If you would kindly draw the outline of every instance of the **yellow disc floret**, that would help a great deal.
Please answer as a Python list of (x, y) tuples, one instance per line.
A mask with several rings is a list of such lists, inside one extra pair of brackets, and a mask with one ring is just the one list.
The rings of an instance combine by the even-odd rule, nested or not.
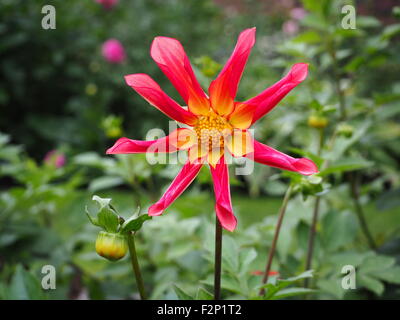
[(208, 115), (200, 117), (198, 122), (194, 129), (197, 135), (198, 140), (198, 144), (205, 146), (210, 150), (213, 148), (220, 147), (222, 148), (224, 145), (224, 138), (230, 134), (233, 130), (232, 126), (228, 123), (226, 119), (214, 113), (211, 113)]

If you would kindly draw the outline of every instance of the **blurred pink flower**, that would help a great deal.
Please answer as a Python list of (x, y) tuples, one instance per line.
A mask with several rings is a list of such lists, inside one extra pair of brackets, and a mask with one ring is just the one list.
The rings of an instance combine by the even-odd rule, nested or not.
[(59, 152), (56, 150), (51, 150), (46, 154), (44, 158), (44, 162), (47, 164), (54, 165), (58, 168), (62, 167), (65, 165), (66, 159), (64, 154)]
[(126, 56), (124, 48), (120, 42), (121, 41), (119, 41), (115, 39), (110, 39), (103, 43), (102, 48), (102, 54), (105, 59), (110, 63), (119, 63), (123, 62), (126, 58)]
[(302, 20), (307, 14), (306, 10), (300, 7), (296, 7), (298, 8), (294, 8), (290, 11), (290, 15), (292, 19), (298, 20)]
[(299, 29), (299, 26), (297, 22), (293, 20), (289, 20), (285, 22), (282, 27), (283, 32), (289, 35), (293, 35), (297, 33)]
[(94, 0), (98, 3), (102, 5), (103, 5), (104, 8), (109, 10), (110, 9), (115, 6), (118, 2), (118, 0)]

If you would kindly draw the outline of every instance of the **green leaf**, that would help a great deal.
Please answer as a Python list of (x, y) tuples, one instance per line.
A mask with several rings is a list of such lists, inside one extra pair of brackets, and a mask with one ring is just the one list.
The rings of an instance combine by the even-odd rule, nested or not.
[(378, 295), (380, 295), (382, 294), (384, 290), (384, 286), (380, 281), (373, 278), (367, 275), (358, 275), (358, 282), (364, 287), (372, 291)]
[(119, 223), (119, 218), (114, 208), (110, 204), (112, 198), (101, 198), (95, 194), (92, 199), (98, 203), (100, 207), (97, 214), (97, 218), (93, 219), (87, 212), (87, 214), (91, 222), (96, 225), (102, 227), (105, 231), (114, 233), (118, 231)]
[(389, 268), (395, 264), (395, 258), (381, 255), (377, 255), (375, 256), (367, 257), (363, 262), (361, 266), (360, 267), (360, 272), (365, 273), (369, 273), (374, 276), (376, 276), (381, 273), (384, 269), (388, 269)]
[(213, 300), (214, 298), (212, 294), (203, 288), (201, 286), (198, 290), (196, 297), (196, 300)]
[(97, 217), (93, 217), (91, 216), (87, 206), (86, 205), (85, 210), (86, 214), (89, 220), (92, 224), (96, 226), (100, 226), (101, 228), (101, 225), (100, 225), (98, 220)]
[(358, 223), (355, 217), (355, 215), (348, 211), (342, 212), (334, 211), (330, 211), (322, 218), (322, 230), (321, 234), (323, 246), (329, 251), (333, 251), (351, 242), (357, 235)]
[(400, 284), (400, 267), (398, 266), (394, 267), (392, 267), (392, 268), (380, 271), (375, 274), (375, 277), (387, 282), (392, 283)]
[(99, 225), (105, 229), (105, 231), (114, 233), (118, 231), (119, 222), (119, 218), (117, 214), (110, 208), (108, 207), (104, 207), (98, 214), (98, 221)]
[(321, 41), (321, 37), (320, 37), (319, 33), (318, 33), (314, 31), (308, 31), (300, 34), (291, 40), (294, 42), (305, 43), (317, 43)]
[(109, 189), (120, 185), (123, 184), (124, 180), (120, 177), (108, 176), (103, 176), (105, 177), (100, 177), (92, 180), (90, 184), (89, 185), (89, 190), (93, 192), (96, 191), (105, 189)]
[(44, 295), (38, 279), (31, 273), (25, 270), (21, 265), (17, 265), (15, 272), (11, 280), (11, 284), (7, 291), (7, 299), (18, 300), (32, 300), (43, 299)]
[(318, 175), (321, 176), (325, 176), (334, 173), (341, 173), (343, 172), (357, 170), (369, 167), (373, 165), (373, 162), (369, 161), (366, 160), (360, 157), (358, 158), (349, 158), (341, 160), (339, 160), (335, 162), (330, 166), (326, 169), (321, 171)]
[(289, 288), (281, 290), (274, 295), (271, 300), (274, 300), (281, 299), (293, 296), (308, 294), (308, 293), (315, 292), (315, 290), (307, 288), (297, 287), (291, 287), (293, 288)]
[(195, 299), (180, 288), (178, 286), (174, 285), (174, 290), (180, 301), (181, 300), (193, 300)]
[(239, 255), (240, 265), (240, 272), (241, 274), (245, 274), (248, 272), (248, 268), (250, 264), (254, 261), (257, 256), (257, 253), (255, 249), (253, 248), (243, 251), (241, 251)]
[(128, 219), (122, 224), (121, 229), (122, 232), (138, 231), (142, 226), (145, 221), (152, 219), (152, 217), (147, 214), (144, 214), (138, 217), (134, 216), (133, 216)]
[(321, 279), (317, 281), (317, 286), (323, 293), (327, 293), (332, 295), (333, 296), (338, 299), (342, 299), (346, 291), (342, 288), (341, 283), (339, 279)]
[(293, 282), (304, 279), (308, 278), (312, 278), (313, 276), (314, 270), (308, 270), (296, 276), (288, 278), (283, 280), (278, 280), (280, 281)]

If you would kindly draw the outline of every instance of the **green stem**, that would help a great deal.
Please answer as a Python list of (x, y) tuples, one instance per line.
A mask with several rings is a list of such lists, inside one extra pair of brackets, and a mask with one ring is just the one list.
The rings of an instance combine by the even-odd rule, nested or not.
[(214, 300), (220, 300), (221, 296), (220, 294), (221, 288), (221, 278), (222, 256), (222, 227), (218, 219), (219, 218), (216, 218), (215, 239), (215, 260), (214, 281)]
[[(305, 270), (309, 270), (311, 268), (312, 262), (313, 253), (315, 236), (316, 234), (316, 227), (318, 220), (319, 211), (320, 205), (320, 199), (321, 199), (318, 195), (315, 200), (314, 210), (313, 213), (312, 224), (310, 228), (309, 235), (307, 253), (306, 265)], [(309, 283), (309, 279), (307, 277), (304, 282), (304, 288), (308, 288)]]
[(368, 227), (363, 209), (360, 202), (359, 195), (359, 185), (357, 175), (354, 171), (353, 173), (351, 173), (350, 181), (352, 196), (354, 203), (355, 209), (361, 228), (361, 229), (365, 236), (371, 249), (374, 250), (378, 247), (377, 246), (371, 233)]
[[(276, 225), (274, 237), (271, 246), (268, 256), (264, 275), (262, 280), (262, 284), (263, 284), (267, 283), (271, 269), (272, 261), (275, 253), (277, 241), (278, 241), (280, 231), (283, 220), (286, 210), (291, 194), (292, 190), (292, 186), (290, 185), (285, 194), (279, 213), (277, 225)], [(265, 288), (261, 288), (259, 292), (259, 296), (263, 296), (265, 292)]]
[(144, 284), (139, 265), (138, 261), (137, 256), (134, 237), (136, 236), (131, 232), (129, 232), (127, 236), (130, 255), (132, 267), (134, 272), (135, 277), (140, 296), (142, 300), (146, 300), (147, 299), (144, 288)]
[[(319, 213), (320, 207), (320, 197), (316, 195), (316, 198), (313, 213), (312, 222), (309, 233), (308, 244), (307, 248), (306, 269), (304, 270), (308, 270), (311, 269), (314, 246), (315, 237), (316, 233), (316, 227), (318, 220)], [(319, 135), (319, 145), (317, 153), (319, 155), (321, 155), (322, 150), (324, 143), (324, 130), (320, 128)], [(307, 289), (309, 284), (309, 280), (307, 277), (304, 282), (304, 285)], [(327, 162), (326, 162), (322, 164), (321, 171), (327, 164)]]

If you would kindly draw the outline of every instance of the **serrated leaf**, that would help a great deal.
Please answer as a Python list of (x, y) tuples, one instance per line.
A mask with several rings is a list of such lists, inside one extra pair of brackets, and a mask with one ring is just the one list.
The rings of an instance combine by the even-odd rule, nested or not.
[(125, 221), (122, 225), (121, 227), (121, 231), (123, 232), (138, 231), (142, 226), (145, 221), (152, 219), (152, 217), (147, 214), (144, 214), (138, 217), (133, 216)]
[(174, 285), (174, 290), (180, 301), (181, 300), (193, 300), (195, 299), (180, 288), (178, 286)]
[(196, 300), (212, 300), (214, 299), (213, 294), (212, 294), (203, 288), (201, 286), (198, 290), (196, 297)]

